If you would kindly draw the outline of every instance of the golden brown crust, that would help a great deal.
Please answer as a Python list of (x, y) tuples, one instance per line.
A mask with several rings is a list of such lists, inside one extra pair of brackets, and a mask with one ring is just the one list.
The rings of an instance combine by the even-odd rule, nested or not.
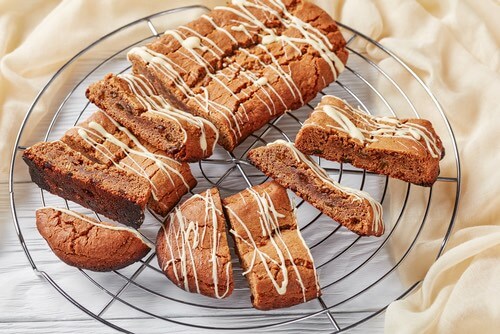
[(88, 217), (79, 218), (52, 208), (43, 208), (36, 211), (36, 223), (38, 231), (47, 242), (56, 256), (69, 265), (79, 268), (97, 271), (107, 271), (116, 270), (127, 266), (143, 258), (151, 250), (135, 233), (125, 230), (115, 230), (94, 225), (84, 220), (89, 220), (102, 225), (114, 226), (105, 222), (98, 222)]
[[(209, 297), (222, 298), (228, 297), (232, 293), (234, 286), (231, 259), (226, 233), (225, 220), (222, 210), (221, 199), (217, 188), (213, 188), (190, 198), (173, 211), (166, 220), (164, 226), (158, 232), (156, 243), (157, 258), (160, 267), (168, 278), (179, 287), (187, 291), (199, 293)], [(215, 259), (216, 267), (213, 265)]]
[(80, 153), (73, 150), (63, 142), (57, 141), (55, 142), (41, 142), (25, 150), (23, 154), (23, 159), (29, 167), (29, 171), (33, 182), (43, 189), (95, 211), (121, 223), (139, 228), (144, 219), (144, 210), (151, 194), (150, 186), (142, 177), (126, 172), (115, 167), (109, 167), (95, 163)]
[[(264, 184), (256, 186), (224, 199), (224, 207), (231, 226), (231, 233), (234, 238), (239, 259), (244, 271), (252, 293), (251, 299), (254, 307), (261, 310), (267, 310), (292, 306), (315, 298), (320, 295), (319, 287), (312, 257), (298, 230), (295, 214), (285, 189), (275, 182), (269, 182)], [(266, 214), (272, 214), (273, 210), (268, 210), (262, 203), (269, 204), (269, 199), (279, 216), (277, 220), (267, 219)], [(273, 279), (278, 286), (285, 287), (280, 293), (273, 283)], [(273, 274), (273, 278), (268, 274), (268, 270)], [(256, 196), (263, 196), (258, 200)]]
[(305, 154), (316, 155), (329, 160), (349, 163), (356, 167), (377, 173), (386, 175), (419, 185), (426, 186), (432, 186), (439, 174), (439, 161), (444, 155), (444, 150), (440, 139), (429, 121), (422, 119), (401, 119), (399, 123), (417, 125), (425, 129), (431, 140), (435, 140), (439, 153), (433, 157), (422, 136), (418, 142), (410, 138), (389, 136), (385, 137), (376, 136), (374, 142), (361, 142), (352, 138), (349, 134), (334, 128), (339, 126), (337, 122), (320, 110), (325, 106), (331, 106), (343, 109), (348, 118), (360, 129), (370, 130), (360, 117), (354, 112), (352, 108), (343, 101), (337, 98), (326, 96), (306, 121), (296, 137), (295, 146)]

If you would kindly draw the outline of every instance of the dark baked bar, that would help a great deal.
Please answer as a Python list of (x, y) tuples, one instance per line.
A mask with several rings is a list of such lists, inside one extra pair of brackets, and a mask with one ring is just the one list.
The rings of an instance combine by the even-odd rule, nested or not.
[(350, 163), (354, 166), (423, 186), (432, 186), (439, 174), (439, 162), (444, 155), (444, 150), (440, 139), (429, 121), (422, 119), (401, 119), (371, 116), (349, 105), (345, 101), (333, 96), (325, 96), (306, 121), (297, 136), (295, 146), (305, 154), (313, 154), (329, 160)]
[(163, 97), (158, 94), (153, 86), (141, 75), (124, 74), (120, 75), (108, 74), (104, 79), (91, 85), (87, 90), (86, 94), (90, 101), (96, 105), (119, 123), (128, 128), (134, 135), (177, 160), (194, 162), (212, 155), (218, 136), (217, 130), (213, 124), (206, 120), (175, 108)]
[(176, 161), (166, 156), (165, 152), (154, 148), (140, 140), (102, 111), (97, 111), (86, 120), (66, 133), (61, 140), (75, 150), (80, 152), (91, 160), (109, 167), (113, 166), (117, 168), (144, 178), (151, 187), (151, 196), (148, 204), (151, 209), (164, 217), (179, 201), (186, 193), (196, 185), (196, 180), (192, 175), (188, 164)]
[(40, 187), (54, 194), (77, 203), (118, 222), (138, 228), (144, 220), (144, 210), (151, 194), (150, 184), (143, 178), (112, 166), (110, 167), (93, 162), (82, 154), (73, 150), (67, 145), (60, 141), (46, 142), (37, 143), (23, 152), (23, 160), (27, 163), (32, 180)]
[(56, 256), (69, 265), (84, 269), (96, 271), (107, 271), (116, 270), (127, 266), (143, 258), (151, 249), (153, 245), (146, 240), (134, 229), (118, 226), (105, 222), (100, 222), (69, 210), (50, 207), (46, 207), (36, 210), (36, 223), (38, 231), (47, 242)]
[(170, 30), (150, 44), (132, 49), (127, 56), (133, 65), (133, 73), (145, 75), (156, 89), (175, 106), (211, 121), (220, 131), (219, 143), (228, 150), (232, 150), (249, 135), (273, 118), (306, 104), (322, 89), (337, 78), (344, 68), (348, 55), (344, 40), (334, 20), (322, 9), (308, 2), (296, 0), (252, 0), (248, 1), (233, 1), (232, 5), (215, 7), (211, 13), (175, 30)]
[(177, 207), (166, 219), (164, 225), (158, 232), (156, 243), (156, 248), (159, 266), (170, 280), (179, 287), (187, 291), (197, 293), (216, 298), (225, 298), (233, 292), (233, 277), (231, 259), (227, 239), (225, 223), (220, 196), (217, 187), (193, 196)]
[(311, 254), (298, 229), (295, 213), (285, 189), (275, 182), (269, 182), (245, 190), (223, 200), (225, 211), (230, 222), (231, 228), (230, 232), (234, 238), (239, 259), (251, 289), (253, 306), (258, 309), (267, 310), (291, 306), (302, 303), (320, 296), (320, 290), (316, 271)]
[(342, 186), (330, 178), (326, 172), (315, 162), (295, 148), (293, 144), (282, 140), (278, 140), (265, 146), (253, 149), (248, 154), (248, 158), (254, 165), (281, 185), (292, 190), (298, 195), (327, 215), (357, 234), (367, 236), (371, 235), (378, 236), (383, 235), (384, 227), (382, 219), (382, 207), (366, 192)]

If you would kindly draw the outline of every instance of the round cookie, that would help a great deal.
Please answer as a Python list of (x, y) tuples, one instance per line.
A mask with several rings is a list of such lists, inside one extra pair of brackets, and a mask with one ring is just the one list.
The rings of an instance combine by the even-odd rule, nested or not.
[(227, 241), (226, 229), (219, 192), (217, 188), (213, 188), (193, 196), (177, 207), (167, 218), (163, 226), (158, 233), (156, 243), (156, 249), (159, 266), (168, 278), (179, 287), (185, 290), (220, 299), (228, 296), (232, 293), (234, 284), (232, 270), (231, 258)]
[(134, 229), (114, 225), (104, 222), (100, 222), (74, 212), (64, 209), (46, 207), (36, 210), (36, 223), (38, 231), (47, 242), (56, 256), (69, 265), (84, 269), (96, 271), (110, 271), (125, 267), (141, 259), (154, 247), (148, 242)]

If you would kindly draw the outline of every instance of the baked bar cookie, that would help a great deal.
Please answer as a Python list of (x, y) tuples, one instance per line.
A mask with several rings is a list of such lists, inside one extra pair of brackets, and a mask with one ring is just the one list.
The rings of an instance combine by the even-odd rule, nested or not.
[(93, 162), (82, 154), (72, 149), (61, 141), (38, 143), (25, 150), (23, 154), (23, 159), (28, 166), (32, 181), (36, 183), (39, 187), (64, 198), (79, 204), (118, 222), (138, 228), (144, 220), (144, 210), (151, 194), (151, 187), (147, 180), (142, 177), (113, 166), (107, 166)]
[(144, 178), (151, 187), (151, 195), (148, 206), (157, 213), (164, 216), (173, 208), (186, 193), (196, 185), (196, 180), (191, 173), (189, 165), (184, 162), (178, 162), (167, 156), (163, 151), (156, 149), (140, 140), (105, 113), (101, 111), (97, 111), (86, 120), (77, 126), (69, 130), (60, 140), (94, 161), (104, 165), (117, 168)]
[(223, 200), (225, 210), (231, 226), (230, 232), (234, 238), (239, 259), (251, 289), (253, 307), (262, 310), (267, 310), (291, 306), (302, 303), (320, 296), (320, 290), (316, 271), (311, 254), (298, 229), (295, 212), (285, 189), (275, 182), (268, 182), (242, 191)]
[(176, 107), (211, 121), (220, 132), (219, 144), (231, 151), (248, 136), (272, 119), (289, 110), (296, 109), (310, 101), (319, 91), (335, 80), (343, 70), (348, 56), (344, 39), (333, 19), (319, 7), (306, 1), (294, 0), (233, 0), (231, 5), (215, 7), (211, 13), (176, 29), (167, 31), (152, 43), (131, 49), (127, 56), (133, 65), (134, 73), (144, 75), (158, 91)]
[(327, 173), (315, 162), (301, 152), (291, 143), (282, 140), (278, 140), (265, 146), (253, 149), (248, 154), (248, 158), (254, 165), (281, 185), (292, 190), (298, 195), (328, 216), (357, 234), (365, 236), (379, 236), (383, 234), (384, 230), (381, 205), (372, 198), (368, 193), (343, 186), (331, 179)]
[(295, 146), (305, 154), (313, 154), (329, 160), (349, 163), (357, 167), (396, 178), (422, 186), (432, 186), (439, 174), (439, 162), (444, 156), (444, 150), (440, 139), (429, 121), (422, 119), (398, 119), (390, 117), (378, 117), (369, 115), (349, 105), (341, 99), (333, 96), (325, 96), (306, 121), (297, 136)]
[(176, 160), (193, 162), (211, 156), (218, 138), (218, 131), (212, 123), (206, 120), (175, 108), (162, 96), (157, 93), (155, 89), (143, 75), (124, 74), (118, 75), (108, 74), (104, 79), (91, 85), (86, 92), (87, 98), (114, 119), (127, 128), (138, 138), (156, 148), (163, 151)]
[(78, 268), (96, 271), (107, 271), (116, 270), (127, 266), (141, 259), (152, 249), (153, 245), (145, 239), (134, 229), (115, 225), (105, 222), (99, 222), (88, 217), (69, 210), (51, 207), (47, 207), (36, 210), (36, 227), (57, 257), (67, 264)]
[(158, 232), (156, 243), (156, 249), (159, 266), (168, 278), (179, 287), (190, 292), (194, 292), (219, 299), (229, 296), (233, 290), (233, 277), (231, 259), (226, 235), (225, 220), (222, 210), (221, 200), (217, 187), (193, 196), (177, 207), (166, 219), (164, 225)]

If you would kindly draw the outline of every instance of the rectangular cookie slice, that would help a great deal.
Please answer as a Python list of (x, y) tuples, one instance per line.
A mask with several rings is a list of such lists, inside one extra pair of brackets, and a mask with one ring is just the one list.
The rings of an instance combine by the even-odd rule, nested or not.
[(226, 232), (226, 223), (222, 209), (222, 205), (218, 189), (214, 187), (199, 194), (194, 195), (177, 207), (166, 219), (164, 225), (158, 232), (156, 242), (156, 251), (159, 265), (161, 269), (170, 280), (179, 287), (189, 292), (194, 292), (219, 299), (227, 297), (232, 293), (234, 285), (231, 259)]
[(225, 211), (231, 226), (230, 232), (234, 238), (239, 259), (251, 289), (251, 299), (254, 307), (261, 310), (267, 310), (292, 306), (316, 298), (321, 294), (316, 271), (311, 254), (301, 235), (297, 225), (295, 210), (292, 206), (285, 189), (275, 182), (268, 182), (242, 191), (223, 200)]
[(155, 89), (143, 75), (120, 74), (120, 75), (108, 74), (104, 79), (89, 86), (86, 92), (87, 98), (119, 123), (128, 128), (132, 133), (143, 141), (164, 152), (176, 160), (193, 162), (211, 156), (218, 138), (218, 131), (212, 123), (204, 119), (175, 108), (162, 96), (157, 93)]
[(61, 141), (38, 143), (25, 150), (23, 154), (23, 159), (28, 166), (31, 178), (39, 187), (54, 194), (81, 205), (118, 222), (137, 228), (141, 225), (144, 219), (144, 210), (151, 194), (151, 186), (144, 178), (113, 166), (107, 166), (93, 162), (82, 154), (72, 149)]
[(113, 166), (143, 178), (150, 184), (152, 194), (149, 200), (148, 206), (157, 213), (164, 216), (173, 208), (186, 193), (196, 185), (196, 180), (191, 173), (189, 165), (184, 162), (178, 162), (168, 157), (164, 152), (154, 148), (135, 137), (130, 131), (123, 127), (102, 111), (97, 111), (86, 120), (68, 131), (60, 140), (95, 162), (109, 166)]
[(272, 119), (289, 110), (296, 109), (310, 101), (319, 91), (335, 80), (343, 70), (348, 56), (344, 40), (334, 20), (320, 8), (308, 2), (292, 0), (284, 1), (276, 0), (233, 1), (232, 5), (216, 7), (211, 13), (175, 30), (170, 30), (153, 42), (145, 46), (133, 48), (128, 54), (134, 73), (145, 75), (156, 89), (177, 107), (209, 120), (219, 129), (219, 144), (231, 151), (248, 136)]
[(304, 124), (297, 136), (295, 146), (301, 151), (306, 154), (316, 155), (329, 160), (349, 163), (356, 167), (362, 168), (373, 172), (386, 175), (419, 185), (426, 186), (432, 186), (439, 174), (439, 162), (444, 156), (444, 149), (441, 141), (430, 122), (423, 119), (398, 119), (390, 117), (378, 117), (369, 115), (351, 106), (341, 99), (333, 96), (324, 96), (321, 101)]
[(383, 234), (384, 228), (382, 217), (382, 206), (371, 197), (368, 193), (343, 186), (336, 182), (315, 162), (301, 152), (291, 143), (279, 139), (267, 145), (253, 149), (248, 154), (248, 159), (258, 168), (281, 185), (292, 190), (298, 195), (322, 212), (350, 230), (362, 236), (379, 236)]

